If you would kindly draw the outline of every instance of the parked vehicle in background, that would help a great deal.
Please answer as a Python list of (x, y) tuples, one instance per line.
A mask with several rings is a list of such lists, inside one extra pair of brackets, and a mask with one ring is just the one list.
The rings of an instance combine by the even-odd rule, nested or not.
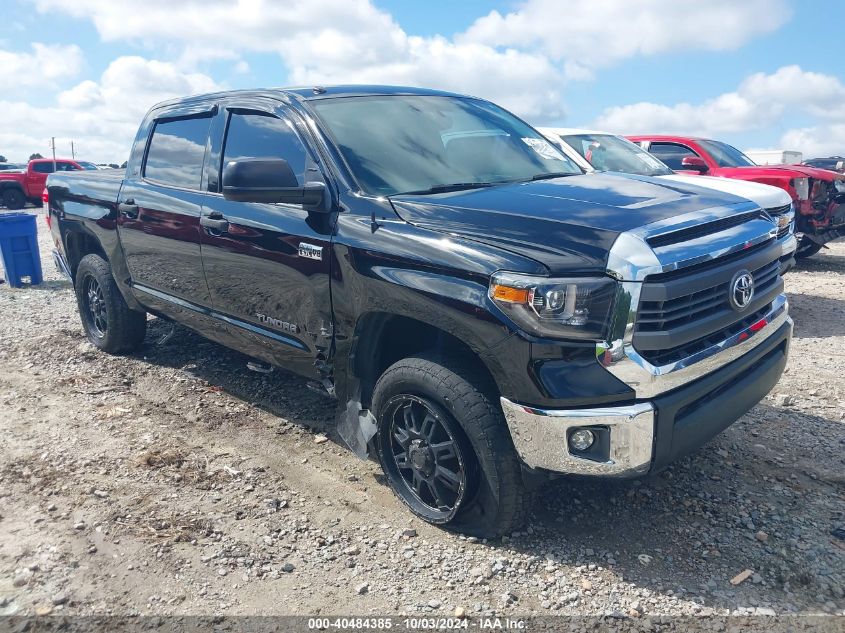
[(821, 158), (817, 158), (806, 160), (802, 164), (813, 167), (835, 171), (841, 173), (845, 173), (845, 158), (838, 156), (831, 156), (833, 157)]
[(801, 151), (787, 150), (747, 150), (743, 153), (757, 165), (763, 166), (768, 165), (789, 165), (802, 163), (803, 155)]
[(627, 137), (657, 157), (673, 170), (694, 174), (725, 177), (758, 182), (780, 187), (789, 193), (795, 203), (796, 213), (795, 233), (798, 241), (797, 258), (808, 257), (818, 252), (825, 243), (845, 236), (845, 175), (804, 165), (775, 165), (759, 166), (740, 151), (726, 143), (707, 139), (677, 136), (657, 135), (638, 135)]
[(424, 520), (483, 537), (507, 534), (526, 520), (531, 489), (554, 473), (632, 477), (659, 470), (723, 430), (771, 390), (785, 367), (792, 326), (780, 271), (777, 225), (756, 204), (711, 190), (621, 174), (587, 174), (526, 123), (488, 101), (436, 91), (374, 86), (341, 86), (219, 93), (171, 101), (152, 108), (139, 128), (126, 172), (56, 173), (48, 179), (50, 223), (58, 264), (74, 281), (82, 322), (91, 344), (109, 353), (137, 350), (145, 337), (146, 311), (174, 320), (243, 353), (304, 375), (338, 399), (338, 433), (364, 457), (368, 447), (380, 460), (386, 480), (403, 503)]
[(0, 163), (0, 171), (22, 171), (26, 169), (26, 165), (11, 163)]
[(45, 187), (47, 176), (55, 171), (65, 171), (96, 170), (96, 166), (89, 162), (64, 159), (42, 159), (30, 160), (24, 172), (0, 172), (0, 202), (8, 208), (14, 210), (23, 208), (27, 201), (40, 206)]
[(778, 239), (782, 246), (782, 273), (795, 265), (794, 256), (797, 246), (794, 230), (795, 215), (793, 202), (788, 193), (780, 188), (750, 181), (675, 173), (657, 158), (626, 138), (609, 133), (570, 128), (550, 128), (540, 127), (540, 131), (571, 158), (586, 170), (621, 172), (651, 177), (709, 188), (745, 198), (757, 204), (778, 221)]

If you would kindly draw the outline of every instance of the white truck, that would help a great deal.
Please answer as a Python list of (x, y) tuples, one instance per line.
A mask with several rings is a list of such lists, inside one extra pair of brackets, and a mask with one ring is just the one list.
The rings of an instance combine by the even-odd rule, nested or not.
[(675, 172), (657, 158), (626, 138), (609, 133), (583, 129), (539, 127), (538, 130), (581, 167), (588, 171), (614, 171), (652, 177), (716, 190), (750, 200), (758, 205), (776, 219), (779, 225), (778, 238), (783, 247), (782, 272), (786, 271), (794, 265), (794, 256), (797, 246), (794, 230), (795, 212), (790, 195), (782, 188), (755, 182), (725, 178), (684, 174)]
[(778, 165), (783, 164), (787, 165), (800, 164), (803, 159), (803, 155), (801, 151), (776, 149), (774, 150), (747, 150), (743, 153), (758, 165)]

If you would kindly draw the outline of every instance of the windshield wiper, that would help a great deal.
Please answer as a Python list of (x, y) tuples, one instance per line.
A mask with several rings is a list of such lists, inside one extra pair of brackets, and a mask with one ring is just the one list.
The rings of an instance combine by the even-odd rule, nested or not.
[(537, 174), (531, 177), (530, 181), (534, 181), (562, 177), (577, 175), (570, 172), (553, 172), (551, 173), (547, 173)]
[(465, 182), (463, 183), (453, 183), (449, 184), (435, 185), (427, 189), (410, 191), (398, 193), (392, 195), (423, 195), (457, 191), (478, 188), (490, 187), (500, 183), (486, 182)]

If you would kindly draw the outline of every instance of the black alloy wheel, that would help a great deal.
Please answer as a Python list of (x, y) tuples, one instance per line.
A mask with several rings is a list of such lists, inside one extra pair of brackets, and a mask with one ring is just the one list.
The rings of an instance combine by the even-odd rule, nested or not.
[(387, 402), (383, 413), (382, 434), (383, 466), (393, 488), (414, 511), (433, 523), (446, 523), (454, 517), (472, 491), (471, 481), (475, 457), (460, 434), (456, 424), (434, 403), (410, 394), (400, 394)]
[(87, 310), (85, 317), (93, 334), (100, 338), (104, 338), (108, 331), (108, 321), (106, 304), (102, 289), (96, 278), (92, 275), (86, 275), (83, 281), (83, 293), (87, 301)]

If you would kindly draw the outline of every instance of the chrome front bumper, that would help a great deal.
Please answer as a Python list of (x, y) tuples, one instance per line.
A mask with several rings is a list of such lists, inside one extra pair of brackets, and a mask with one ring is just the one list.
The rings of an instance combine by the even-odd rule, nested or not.
[[(773, 301), (769, 310), (761, 319), (729, 338), (677, 362), (659, 366), (652, 365), (634, 349), (631, 336), (632, 329), (628, 329), (624, 337), (610, 343), (602, 343), (597, 346), (597, 355), (607, 370), (634, 390), (637, 398), (651, 398), (698, 379), (735, 360), (763, 342), (789, 320), (787, 296), (781, 293)], [(636, 286), (637, 295), (631, 305), (638, 305), (638, 286)]]
[[(515, 447), (521, 459), (530, 467), (568, 474), (623, 477), (633, 477), (647, 473), (652, 466), (654, 455), (656, 411), (652, 399), (706, 376), (750, 353), (789, 323), (787, 296), (778, 296), (765, 316), (745, 330), (678, 363), (660, 367), (653, 366), (639, 356), (632, 346), (621, 345), (616, 348), (616, 355), (607, 368), (612, 373), (632, 387), (637, 397), (647, 400), (626, 406), (580, 409), (540, 409), (516, 403), (502, 396), (501, 405)], [(598, 427), (606, 430), (609, 436), (608, 457), (606, 461), (598, 461), (569, 451), (569, 436), (572, 428)], [(600, 349), (601, 355), (613, 354), (610, 349)]]
[[(566, 410), (543, 410), (517, 404), (503, 397), (501, 404), (516, 450), (523, 461), (530, 467), (571, 474), (629, 477), (645, 474), (651, 466), (654, 435), (655, 412), (651, 403), (640, 403), (629, 406)], [(569, 432), (573, 427), (607, 427), (610, 441), (608, 462), (597, 462), (571, 453), (568, 447)]]

